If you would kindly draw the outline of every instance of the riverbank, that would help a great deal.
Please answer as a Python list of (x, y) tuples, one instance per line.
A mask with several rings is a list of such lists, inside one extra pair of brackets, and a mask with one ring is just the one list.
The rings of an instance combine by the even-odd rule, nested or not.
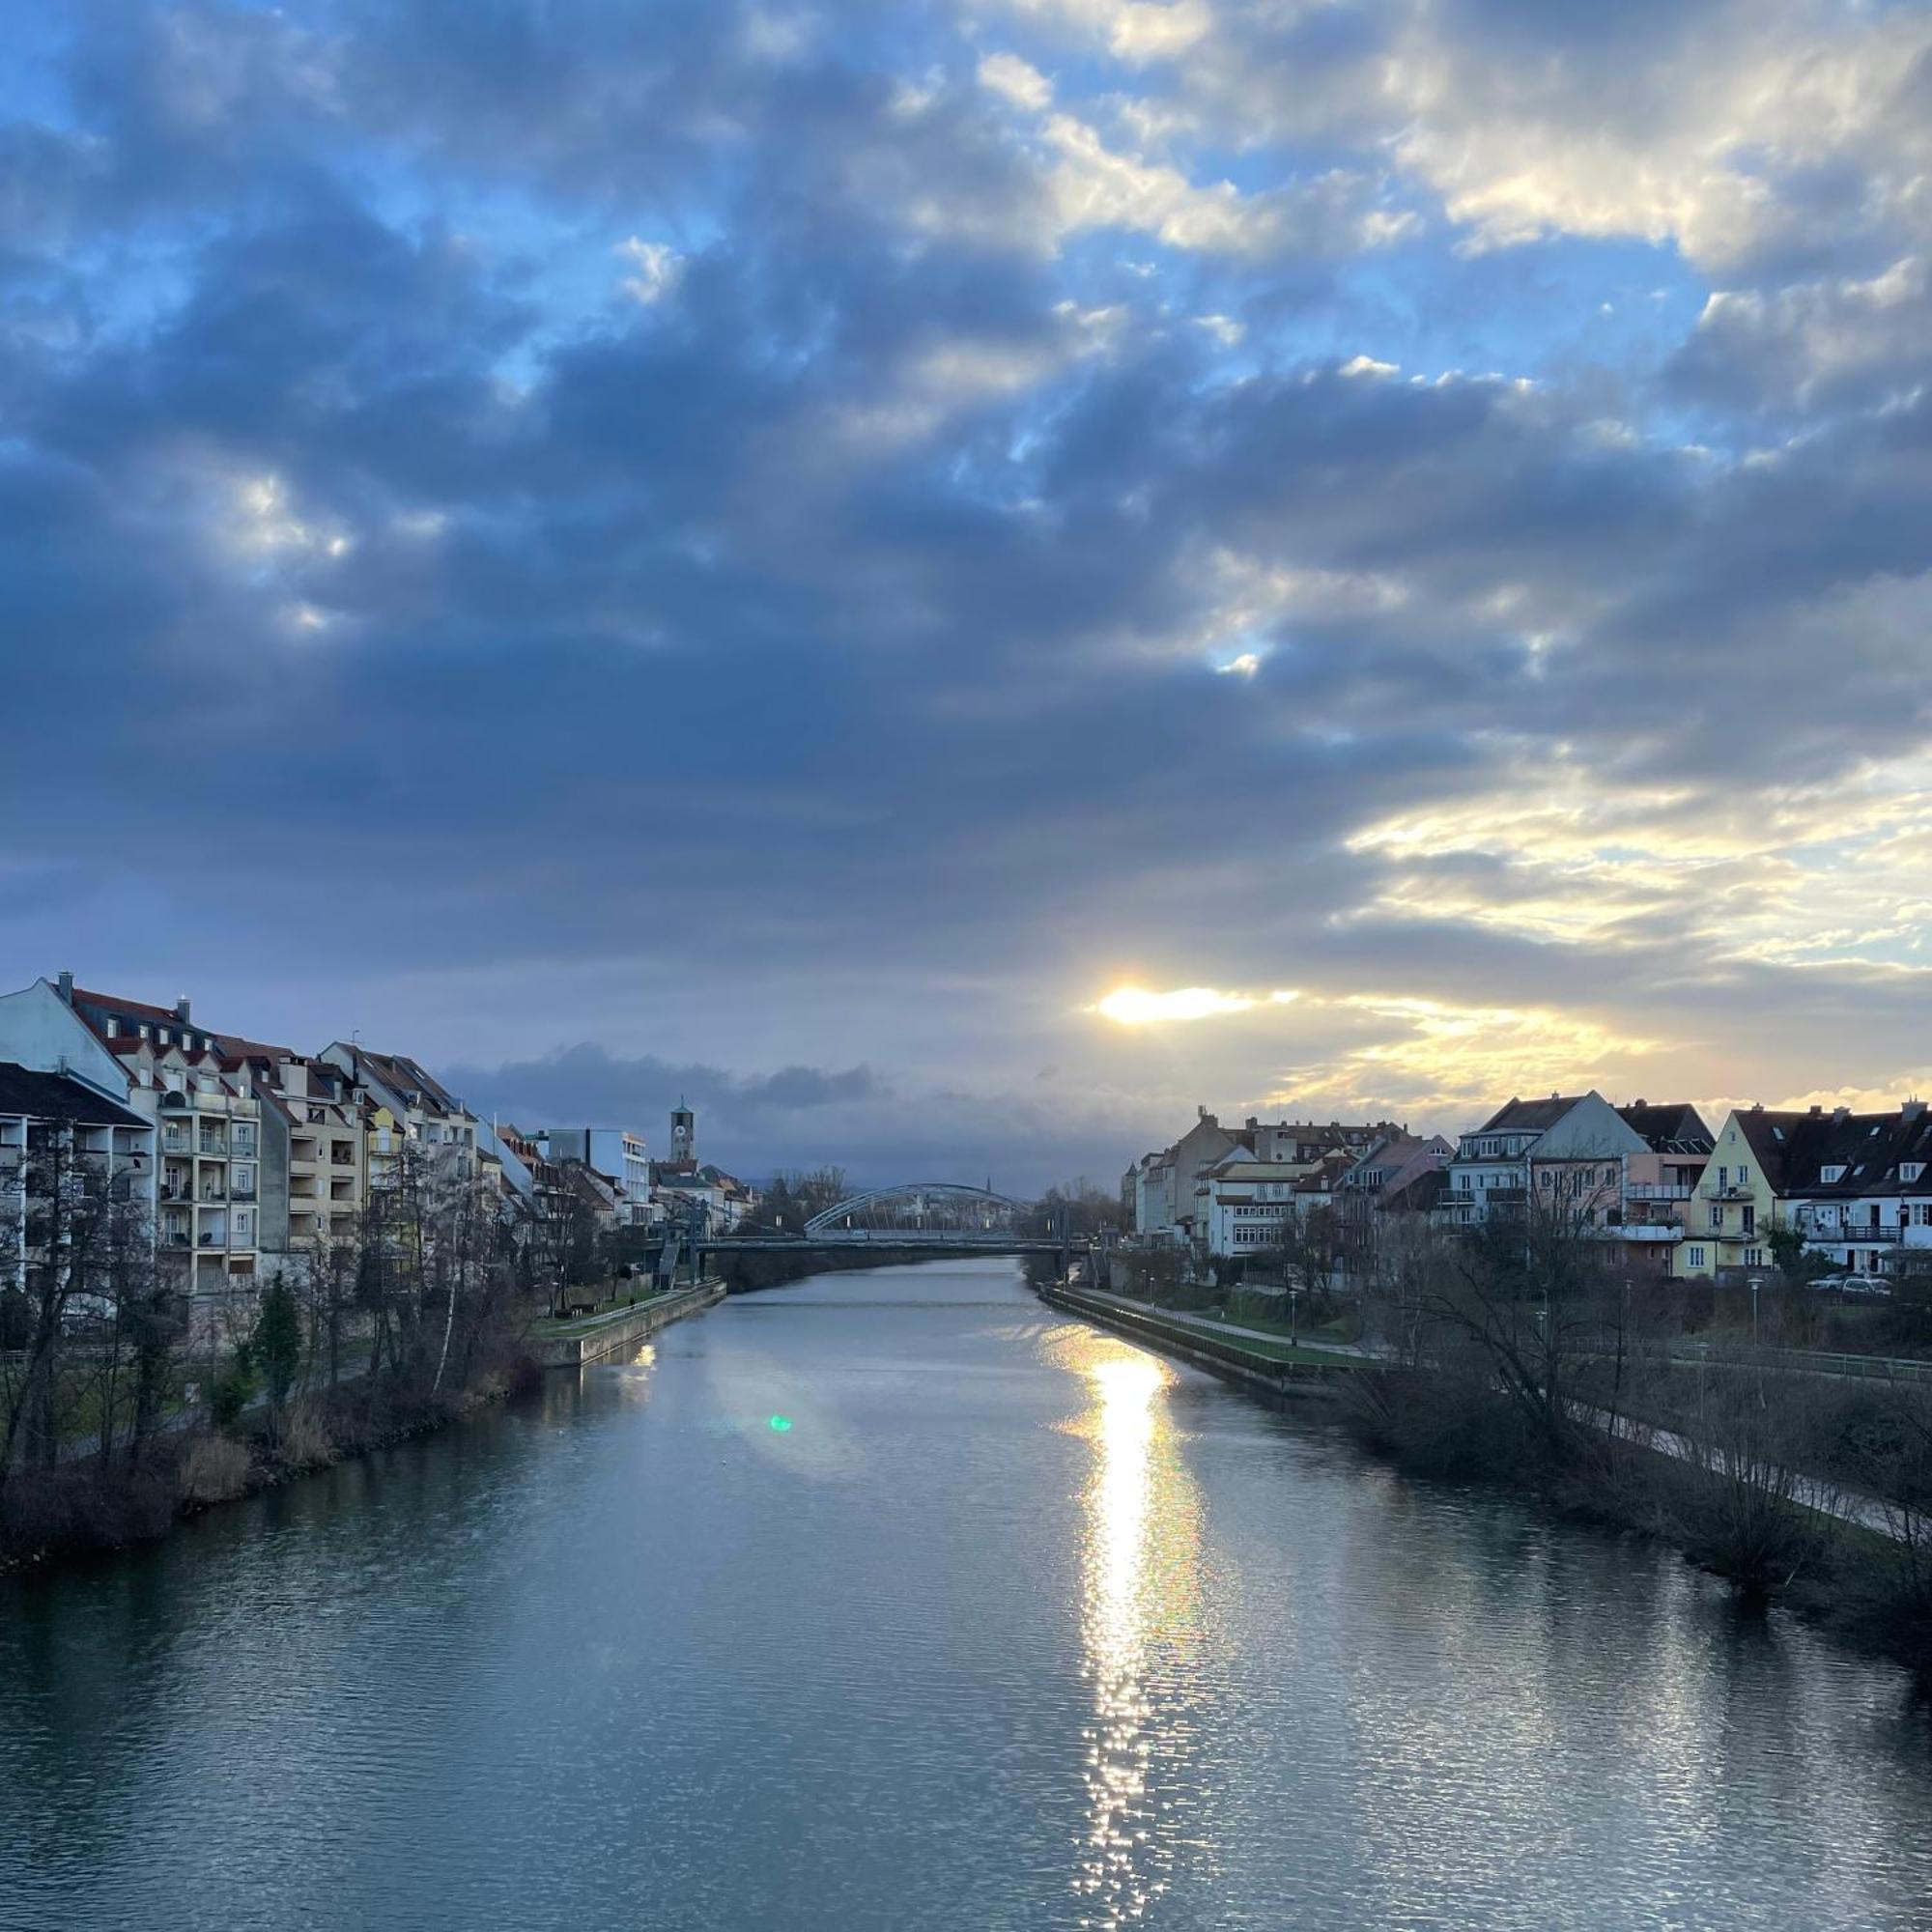
[(143, 1444), (37, 1471), (16, 1471), (7, 1483), (0, 1523), (0, 1572), (53, 1566), (159, 1538), (185, 1518), (447, 1425), (535, 1382), (541, 1370), (521, 1340), (473, 1363), (463, 1381), (414, 1390), (388, 1378), (361, 1376), (329, 1386), (295, 1391), (275, 1412), (257, 1406), (225, 1430), (207, 1425), (170, 1429)]
[(1083, 1291), (1056, 1283), (1037, 1288), (1041, 1300), (1050, 1306), (1155, 1348), (1264, 1399), (1277, 1402), (1313, 1397), (1333, 1400), (1337, 1393), (1334, 1377), (1362, 1367), (1361, 1360), (1345, 1352), (1311, 1349), (1253, 1334), (1215, 1332), (1203, 1323), (1184, 1321), (1172, 1314), (1129, 1306), (1121, 1298), (1095, 1291)]
[(1721, 1441), (1708, 1431), (1692, 1455), (1680, 1435), (1654, 1441), (1650, 1427), (1609, 1426), (1558, 1441), (1535, 1437), (1489, 1378), (1389, 1363), (1359, 1350), (1311, 1350), (1208, 1321), (1056, 1284), (1036, 1285), (1041, 1301), (1208, 1372), (1274, 1406), (1321, 1394), (1347, 1430), (1372, 1451), (1413, 1476), (1479, 1484), (1526, 1495), (1563, 1515), (1659, 1543), (1732, 1584), (1744, 1605), (1781, 1605), (1853, 1646), (1904, 1664), (1932, 1686), (1932, 1492), (1849, 1510), (1830, 1479), (1781, 1467), (1766, 1447), (1772, 1432), (1752, 1418), (1776, 1407), (1761, 1389), (1732, 1406)]
[(722, 1280), (712, 1278), (683, 1289), (644, 1297), (628, 1306), (573, 1321), (546, 1321), (532, 1325), (529, 1341), (533, 1361), (541, 1368), (575, 1368), (632, 1350), (665, 1326), (712, 1307), (727, 1293)]

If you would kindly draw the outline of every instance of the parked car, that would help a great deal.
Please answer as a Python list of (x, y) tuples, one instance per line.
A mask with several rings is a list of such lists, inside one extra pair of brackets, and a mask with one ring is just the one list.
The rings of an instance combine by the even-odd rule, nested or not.
[(1814, 1284), (1816, 1288), (1850, 1297), (1889, 1298), (1893, 1293), (1890, 1284), (1869, 1275), (1855, 1273), (1838, 1273), (1819, 1277)]

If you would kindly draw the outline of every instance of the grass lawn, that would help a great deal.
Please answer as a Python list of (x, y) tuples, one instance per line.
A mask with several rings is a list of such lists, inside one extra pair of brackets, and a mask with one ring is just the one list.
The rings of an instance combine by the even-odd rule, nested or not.
[[(531, 1332), (542, 1337), (570, 1332), (586, 1323), (665, 1298), (645, 1282), (627, 1286), (625, 1292), (602, 1301), (588, 1314), (574, 1314), (567, 1318), (540, 1318), (531, 1324)], [(668, 1293), (683, 1293), (681, 1287)]]

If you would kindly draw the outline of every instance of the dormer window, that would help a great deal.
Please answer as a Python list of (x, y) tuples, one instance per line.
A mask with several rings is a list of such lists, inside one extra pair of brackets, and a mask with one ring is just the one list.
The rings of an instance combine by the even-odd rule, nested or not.
[(1841, 1180), (1846, 1171), (1843, 1163), (1822, 1166), (1820, 1173), (1821, 1182), (1829, 1184)]
[(1908, 1183), (1918, 1181), (1924, 1173), (1924, 1163), (1914, 1161), (1900, 1163), (1899, 1176), (1901, 1180)]

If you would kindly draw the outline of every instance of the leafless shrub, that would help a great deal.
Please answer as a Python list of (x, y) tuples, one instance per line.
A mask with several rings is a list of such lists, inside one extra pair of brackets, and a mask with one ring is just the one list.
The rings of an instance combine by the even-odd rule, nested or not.
[(1670, 1485), (1668, 1514), (1674, 1531), (1696, 1557), (1734, 1581), (1748, 1599), (1767, 1599), (1817, 1566), (1829, 1548), (1839, 1494), (1830, 1480), (1811, 1473), (1820, 1464), (1816, 1378), (1763, 1367), (1749, 1357), (1714, 1355), (1690, 1397), (1671, 1437), (1693, 1480)]

